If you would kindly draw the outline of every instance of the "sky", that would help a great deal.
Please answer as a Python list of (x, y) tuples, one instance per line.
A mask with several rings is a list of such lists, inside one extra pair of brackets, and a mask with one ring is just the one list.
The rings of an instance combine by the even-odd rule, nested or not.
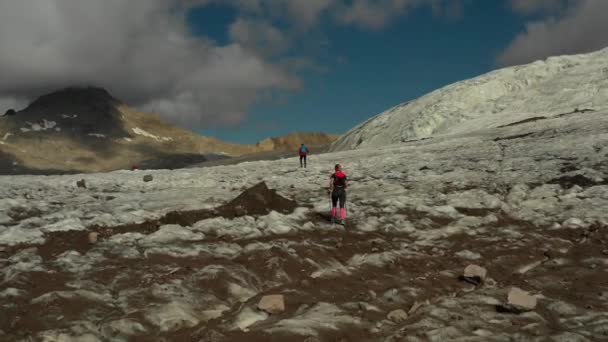
[(408, 101), (445, 85), (506, 66), (527, 63), (554, 55), (590, 52), (608, 46), (608, 1), (604, 0), (129, 0), (21, 0), (0, 2), (0, 94), (0, 111), (22, 108), (38, 96), (67, 86), (90, 85), (104, 87), (116, 97), (141, 110), (156, 112), (172, 123), (203, 134), (238, 143), (253, 143), (266, 137), (283, 135), (295, 131), (342, 133), (372, 116), (404, 101)]

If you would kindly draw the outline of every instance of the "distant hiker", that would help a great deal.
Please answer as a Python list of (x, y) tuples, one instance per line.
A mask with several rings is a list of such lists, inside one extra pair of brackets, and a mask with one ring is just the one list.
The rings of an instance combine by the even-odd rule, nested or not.
[(331, 210), (331, 219), (332, 223), (336, 221), (337, 211), (337, 202), (340, 201), (340, 220), (338, 220), (338, 224), (345, 224), (346, 212), (345, 206), (346, 198), (347, 177), (342, 171), (340, 164), (335, 164), (335, 173), (331, 174), (329, 187), (331, 194), (332, 207)]
[(307, 155), (309, 151), (307, 147), (303, 144), (302, 143), (299, 149), (300, 163), (300, 167), (302, 167), (306, 168), (306, 161)]

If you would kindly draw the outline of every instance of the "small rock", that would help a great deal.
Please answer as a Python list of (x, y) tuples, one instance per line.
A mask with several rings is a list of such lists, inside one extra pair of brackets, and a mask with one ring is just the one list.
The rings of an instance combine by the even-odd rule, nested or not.
[(82, 179), (76, 182), (78, 188), (87, 188), (86, 185), (86, 183), (84, 179)]
[[(424, 302), (420, 302), (416, 301), (412, 306), (407, 313), (408, 314), (410, 315), (414, 313), (419, 309), (425, 304)], [(427, 304), (429, 304), (428, 302), (427, 300)]]
[(285, 310), (284, 295), (268, 295), (263, 297), (258, 304), (258, 309), (266, 312), (270, 314), (277, 314), (281, 313)]
[(88, 237), (89, 243), (94, 244), (98, 241), (98, 233), (96, 232), (90, 232), (88, 235)]
[(562, 225), (561, 224), (556, 222), (557, 223), (555, 223), (548, 229), (553, 230), (557, 230), (562, 228)]
[(149, 175), (145, 175), (143, 178), (144, 183), (145, 182), (149, 182), (153, 180), (153, 176), (148, 174)]
[(398, 309), (392, 311), (388, 313), (387, 318), (392, 321), (396, 323), (400, 323), (404, 321), (408, 318), (408, 314), (403, 310), (402, 309)]
[(357, 305), (359, 310), (362, 311), (378, 311), (380, 310), (376, 307), (367, 303), (363, 302), (358, 302)]
[(463, 276), (461, 276), (460, 280), (477, 286), (485, 280), (487, 276), (487, 270), (480, 266), (471, 264), (465, 268)]
[(565, 228), (577, 229), (578, 228), (583, 228), (586, 226), (584, 222), (581, 220), (577, 218), (570, 218), (562, 223), (562, 226)]
[(515, 287), (513, 287), (510, 291), (508, 295), (508, 304), (522, 311), (530, 311), (534, 309), (537, 305), (537, 301), (536, 297), (532, 296), (527, 292)]

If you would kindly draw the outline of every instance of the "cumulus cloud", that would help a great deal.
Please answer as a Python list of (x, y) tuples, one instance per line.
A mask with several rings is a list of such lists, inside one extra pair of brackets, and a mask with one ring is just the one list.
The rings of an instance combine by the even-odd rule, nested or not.
[[(241, 123), (251, 106), (273, 94), (299, 89), (301, 85), (297, 74), (303, 70), (327, 71), (327, 67), (319, 64), (310, 56), (289, 54), (289, 50), (296, 42), (300, 48), (319, 36), (317, 25), (324, 16), (343, 25), (356, 25), (367, 28), (381, 28), (411, 7), (456, 0), (159, 0), (21, 0), (0, 2), (0, 100), (0, 106), (14, 106), (47, 92), (74, 85), (94, 85), (106, 88), (120, 99), (141, 109), (157, 112), (174, 123), (191, 128)], [(238, 18), (229, 26), (230, 41), (224, 45), (194, 34), (188, 28), (186, 12), (194, 6), (205, 6), (212, 3), (234, 7)], [(284, 23), (280, 30), (274, 23), (278, 21)]]
[[(608, 46), (608, 20), (604, 17), (608, 10), (608, 1), (602, 0), (580, 0), (568, 2), (569, 6), (557, 17), (551, 16), (546, 19), (529, 23), (525, 31), (518, 35), (501, 54), (498, 59), (499, 65), (512, 65), (525, 63), (555, 55), (582, 53), (594, 51)], [(536, 7), (530, 5), (527, 10), (539, 10), (541, 5), (545, 7), (550, 5), (555, 6), (558, 1), (536, 1)], [(515, 0), (514, 4), (520, 2)]]
[(573, 3), (579, 0), (510, 0), (510, 4), (513, 10), (519, 13), (527, 15), (534, 14), (540, 12), (557, 12), (562, 10), (568, 7), (568, 5)]
[(333, 0), (305, 0), (307, 1), (299, 0), (287, 1), (287, 9), (291, 17), (297, 19), (296, 23), (301, 28), (309, 28), (313, 26), (317, 23), (320, 16), (332, 6), (336, 2)]
[(232, 40), (237, 43), (262, 55), (273, 56), (284, 52), (289, 46), (289, 38), (281, 31), (268, 22), (260, 20), (239, 18), (229, 27), (229, 34)]
[(199, 127), (217, 123), (233, 123), (242, 120), (249, 106), (255, 102), (257, 92), (267, 89), (296, 89), (299, 85), (298, 80), (280, 65), (271, 64), (238, 42), (219, 47), (204, 38), (192, 36), (187, 27), (184, 12), (188, 5), (199, 4), (203, 1), (173, 1), (157, 0), (135, 1), (111, 0), (21, 0), (0, 2), (0, 96), (7, 98), (35, 96), (48, 91), (74, 84), (91, 84), (105, 87), (124, 100), (145, 109), (157, 111), (175, 123), (190, 127)]
[(430, 5), (436, 14), (440, 14), (445, 6), (451, 7), (460, 0), (365, 0), (354, 0), (350, 5), (346, 4), (339, 6), (340, 10), (336, 14), (338, 19), (343, 23), (349, 25), (355, 25), (362, 28), (373, 29), (381, 29), (390, 24), (393, 19), (406, 13), (410, 9), (424, 5)]

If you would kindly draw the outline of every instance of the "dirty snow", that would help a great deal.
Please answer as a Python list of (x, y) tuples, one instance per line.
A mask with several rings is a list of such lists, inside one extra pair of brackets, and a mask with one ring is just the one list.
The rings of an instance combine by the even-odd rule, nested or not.
[(155, 140), (161, 142), (166, 141), (170, 141), (174, 140), (170, 137), (160, 137), (146, 131), (138, 127), (134, 127), (136, 128), (132, 128), (132, 130), (135, 134), (154, 139)]
[[(608, 111), (576, 113), (504, 127), (483, 127), (464, 134), (444, 134), (428, 140), (385, 147), (316, 155), (303, 170), (295, 158), (202, 168), (147, 171), (155, 180), (144, 183), (140, 173), (128, 171), (66, 176), (2, 176), (0, 184), (0, 341), (126, 341), (130, 340), (227, 341), (305, 340), (310, 341), (513, 341), (593, 341), (608, 337), (608, 287), (604, 279), (608, 268)], [(183, 219), (186, 211), (209, 210), (224, 204), (261, 181), (299, 205), (292, 213), (271, 212), (267, 215), (203, 218), (194, 223), (160, 222), (168, 213)], [(346, 227), (328, 223), (329, 198), (325, 188), (334, 163), (342, 163), (349, 180)], [(537, 297), (537, 309), (521, 314), (500, 312), (514, 286)], [(271, 316), (256, 309), (261, 296), (280, 293), (285, 299), (286, 311)], [(476, 264), (489, 271), (482, 284), (476, 285), (458, 280), (467, 265)], [(409, 316), (398, 324), (386, 319), (389, 313), (400, 308)], [(100, 233), (97, 243), (90, 243), (87, 237), (90, 230)], [(87, 189), (76, 187), (79, 179), (86, 179)]]

